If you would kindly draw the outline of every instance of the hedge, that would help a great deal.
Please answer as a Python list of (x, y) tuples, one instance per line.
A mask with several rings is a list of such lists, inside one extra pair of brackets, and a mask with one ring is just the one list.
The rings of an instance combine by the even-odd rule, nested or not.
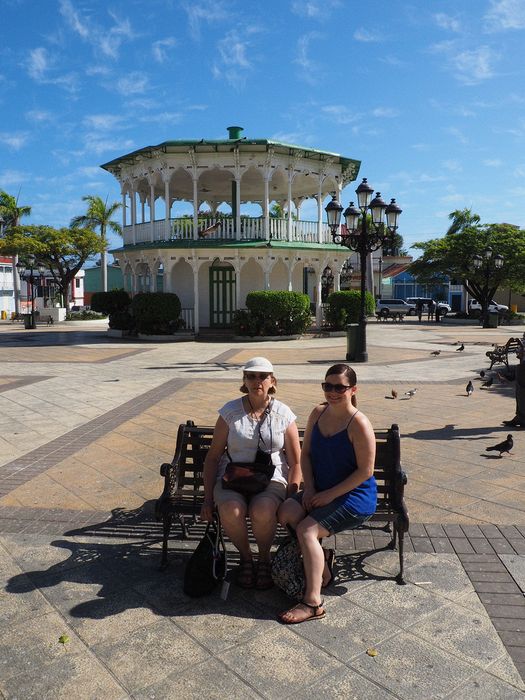
[(169, 335), (182, 326), (183, 322), (180, 318), (181, 304), (178, 296), (174, 293), (153, 292), (149, 293), (139, 293), (134, 296), (132, 300), (130, 310), (135, 322), (136, 332), (151, 335)]
[(131, 299), (128, 293), (122, 289), (103, 292), (95, 292), (92, 296), (90, 305), (92, 310), (107, 315), (125, 310), (131, 305)]
[(296, 292), (282, 291), (255, 291), (249, 293), (246, 298), (247, 310), (240, 310), (234, 313), (234, 329), (238, 335), (262, 336), (303, 334), (311, 325), (310, 301), (308, 295)]
[[(327, 301), (329, 305), (326, 316), (330, 327), (336, 330), (343, 330), (346, 324), (358, 322), (360, 313), (361, 293), (357, 290), (344, 291), (334, 292), (329, 295)], [(365, 311), (367, 315), (373, 315), (375, 308), (375, 303), (373, 295), (368, 290), (365, 294)]]

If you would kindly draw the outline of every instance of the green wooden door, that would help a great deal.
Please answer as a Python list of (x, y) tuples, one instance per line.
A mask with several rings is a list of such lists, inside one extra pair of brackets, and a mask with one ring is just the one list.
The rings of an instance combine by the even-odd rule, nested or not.
[(236, 281), (235, 270), (231, 267), (219, 267), (211, 266), (209, 273), (210, 305), (210, 327), (230, 327), (232, 324), (232, 314), (236, 307)]

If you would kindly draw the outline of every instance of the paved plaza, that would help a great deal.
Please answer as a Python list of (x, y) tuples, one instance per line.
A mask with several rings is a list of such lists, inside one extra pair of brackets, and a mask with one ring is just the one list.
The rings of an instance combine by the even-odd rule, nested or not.
[[(486, 328), (445, 323), (369, 324), (368, 337), (369, 363), (357, 366), (359, 406), (378, 429), (400, 424), (402, 463), (409, 477), (406, 493), (411, 522), (406, 558), (406, 587), (394, 584), (398, 554), (385, 548), (388, 534), (376, 528), (338, 536), (337, 581), (326, 593), (327, 617), (314, 623), (287, 627), (276, 623), (275, 614), (289, 603), (279, 591), (243, 591), (232, 584), (226, 601), (218, 593), (195, 601), (182, 594), (183, 566), (204, 528), (196, 524), (188, 541), (179, 540), (177, 527), (170, 543), (170, 568), (159, 572), (161, 527), (153, 518), (153, 506), (163, 487), (158, 466), (172, 458), (178, 424), (191, 418), (198, 424), (214, 424), (220, 404), (239, 395), (242, 364), (251, 356), (263, 354), (275, 364), (279, 397), (292, 407), (303, 426), (314, 403), (322, 399), (320, 383), (329, 365), (345, 360), (346, 339), (319, 335), (286, 342), (209, 342), (151, 343), (107, 338), (104, 325), (93, 322), (38, 327), (34, 332), (8, 322), (0, 324), (0, 573), (0, 699), (40, 699), (285, 698), (392, 698), (511, 699), (525, 696), (525, 431), (513, 430), (514, 446), (511, 455), (485, 451), (510, 432), (500, 422), (514, 415), (513, 387), (497, 380), (485, 390), (478, 372), (489, 367), (485, 353), (492, 345), (523, 334), (525, 327)], [(464, 390), (469, 378), (476, 388), (469, 398)], [(403, 393), (416, 387), (413, 399)]]

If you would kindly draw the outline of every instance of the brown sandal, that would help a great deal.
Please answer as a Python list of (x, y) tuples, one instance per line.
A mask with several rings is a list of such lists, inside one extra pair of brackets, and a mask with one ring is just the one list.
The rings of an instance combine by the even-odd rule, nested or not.
[[(326, 616), (326, 612), (323, 608), (319, 613), (319, 611), (324, 605), (324, 599), (317, 605), (312, 605), (305, 602), (301, 601), (288, 610), (278, 615), (279, 621), (283, 624), (299, 624), (306, 621), (317, 619), (321, 619)], [(301, 605), (309, 609), (310, 613), (301, 619), (295, 619), (287, 620), (284, 616), (296, 610), (298, 610)]]
[(255, 584), (255, 588), (258, 590), (265, 590), (269, 589), (274, 586), (273, 580), (271, 574), (271, 562), (258, 562), (257, 573)]
[(254, 574), (253, 561), (251, 560), (240, 561), (240, 565), (236, 575), (236, 582), (240, 587), (245, 588), (253, 588), (255, 583)]
[(323, 549), (325, 560), (325, 565), (329, 572), (329, 576), (326, 581), (324, 579), (322, 583), (322, 588), (326, 588), (333, 582), (334, 576), (335, 554), (335, 549)]

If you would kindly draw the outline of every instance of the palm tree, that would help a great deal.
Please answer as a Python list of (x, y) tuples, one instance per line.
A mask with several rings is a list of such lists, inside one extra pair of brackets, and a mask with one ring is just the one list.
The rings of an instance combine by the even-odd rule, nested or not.
[[(102, 241), (107, 244), (106, 232), (108, 228), (122, 236), (122, 229), (121, 225), (111, 219), (115, 213), (123, 204), (116, 202), (108, 205), (107, 198), (105, 202), (98, 195), (87, 195), (81, 198), (88, 203), (87, 211), (85, 215), (74, 217), (71, 221), (71, 227), (76, 227), (99, 228)], [(107, 253), (105, 248), (101, 255), (101, 283), (102, 291), (107, 291)]]
[[(29, 216), (31, 212), (31, 206), (18, 206), (18, 197), (14, 197), (3, 190), (0, 190), (0, 214), (4, 220), (5, 229), (20, 225), (20, 219), (25, 216)], [(17, 315), (20, 314), (20, 279), (18, 273), (18, 269), (16, 265), (18, 262), (18, 254), (13, 255), (13, 275), (14, 291), (15, 311)]]
[(445, 235), (453, 235), (462, 232), (464, 229), (475, 226), (480, 223), (480, 215), (474, 214), (470, 208), (463, 208), (465, 209), (452, 211), (448, 217), (452, 222)]

